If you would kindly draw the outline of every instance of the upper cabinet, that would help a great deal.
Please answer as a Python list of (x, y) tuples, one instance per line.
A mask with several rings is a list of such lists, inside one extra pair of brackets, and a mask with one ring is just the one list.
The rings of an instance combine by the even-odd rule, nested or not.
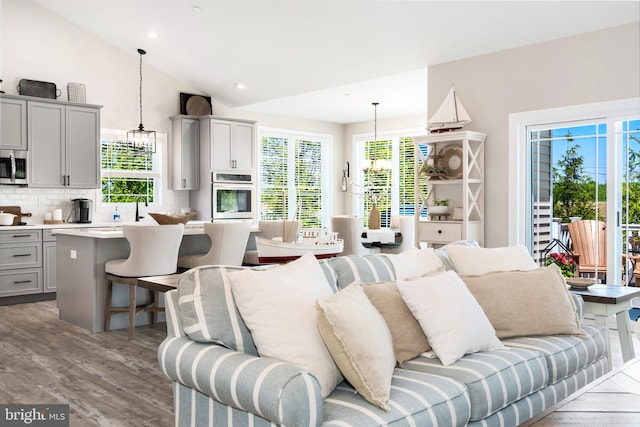
[(19, 150), (27, 150), (27, 133), (26, 100), (8, 98), (2, 97), (0, 100), (0, 149)]
[(29, 186), (45, 188), (100, 188), (100, 145), (99, 141), (100, 125), (100, 106), (81, 106), (74, 104), (32, 101), (27, 101), (27, 130), (30, 162), (29, 171)]
[(200, 126), (199, 117), (182, 115), (171, 117), (171, 132), (172, 138), (171, 142), (172, 146), (171, 151), (171, 184), (173, 190), (199, 190), (199, 154)]
[(201, 127), (204, 131), (202, 137), (203, 143), (210, 144), (210, 169), (216, 171), (244, 172), (253, 173), (255, 166), (255, 122), (240, 120), (215, 118), (210, 116), (202, 119), (206, 125)]

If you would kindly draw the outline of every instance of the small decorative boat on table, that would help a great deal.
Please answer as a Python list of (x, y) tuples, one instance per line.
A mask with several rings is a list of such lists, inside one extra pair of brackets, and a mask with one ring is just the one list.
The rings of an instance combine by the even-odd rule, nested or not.
[(343, 252), (344, 240), (338, 238), (338, 233), (334, 232), (330, 232), (325, 228), (309, 228), (307, 229), (302, 229), (301, 238), (295, 242), (286, 242), (279, 238), (273, 240), (260, 237), (255, 238), (258, 255), (258, 259), (260, 263), (278, 263), (290, 261), (298, 258), (307, 252), (312, 252), (318, 258), (327, 258), (335, 256)]
[(452, 86), (447, 96), (441, 105), (428, 121), (427, 128), (431, 133), (439, 133), (458, 130), (471, 122), (471, 118), (456, 95), (455, 88)]

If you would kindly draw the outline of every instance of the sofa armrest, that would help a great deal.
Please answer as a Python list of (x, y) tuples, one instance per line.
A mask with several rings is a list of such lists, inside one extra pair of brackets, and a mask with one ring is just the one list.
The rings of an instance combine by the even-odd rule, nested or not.
[(199, 391), (215, 400), (231, 407), (252, 413), (279, 425), (296, 426), (321, 426), (324, 408), (319, 382), (313, 375), (293, 365), (272, 359), (248, 355), (213, 344), (195, 342), (185, 336), (169, 336), (161, 344), (158, 350), (159, 363), (163, 372), (172, 380)]
[(573, 294), (570, 293), (576, 308), (576, 312), (578, 316), (579, 322), (581, 324), (583, 323), (584, 317), (584, 301), (581, 295)]

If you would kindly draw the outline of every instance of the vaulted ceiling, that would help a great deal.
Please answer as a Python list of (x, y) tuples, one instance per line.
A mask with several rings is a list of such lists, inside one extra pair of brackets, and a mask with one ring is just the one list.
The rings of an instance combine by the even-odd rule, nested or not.
[[(426, 112), (426, 78), (429, 65), (540, 42), (638, 21), (640, 17), (639, 1), (501, 1), (333, 1), (305, 0), (274, 1), (164, 0), (33, 0), (33, 1), (135, 56), (137, 47), (147, 50), (145, 62), (231, 107), (274, 114), (342, 123), (370, 120), (372, 116), (371, 102), (379, 102), (378, 118)], [(157, 38), (148, 38), (149, 31), (157, 33)], [(246, 85), (244, 90), (236, 88), (237, 82)]]

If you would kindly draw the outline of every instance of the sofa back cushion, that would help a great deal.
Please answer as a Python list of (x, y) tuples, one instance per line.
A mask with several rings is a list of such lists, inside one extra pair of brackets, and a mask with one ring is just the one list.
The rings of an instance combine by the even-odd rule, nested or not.
[(363, 256), (353, 255), (337, 257), (331, 259), (331, 263), (335, 272), (337, 283), (337, 289), (343, 289), (358, 281), (364, 284), (386, 281), (396, 280), (396, 274), (393, 266), (386, 254), (379, 254), (377, 255), (365, 255)]
[(461, 276), (467, 287), (481, 306), (496, 331), (496, 335), (501, 339), (524, 336), (575, 335), (582, 338), (587, 337), (580, 327), (580, 320), (564, 279), (557, 265), (553, 264), (547, 267), (526, 271), (497, 272), (479, 276)]
[(451, 245), (447, 247), (447, 252), (457, 273), (461, 275), (482, 275), (488, 273), (502, 271), (522, 271), (534, 269), (538, 267), (526, 247), (521, 245), (515, 246), (492, 248), (477, 248), (468, 246), (456, 245)]
[(253, 355), (258, 355), (252, 336), (239, 313), (234, 300), (227, 275), (227, 271), (241, 270), (241, 267), (204, 266), (192, 269), (182, 274), (178, 282), (179, 304), (180, 319), (182, 323), (184, 331), (193, 341), (215, 343), (237, 351)]

